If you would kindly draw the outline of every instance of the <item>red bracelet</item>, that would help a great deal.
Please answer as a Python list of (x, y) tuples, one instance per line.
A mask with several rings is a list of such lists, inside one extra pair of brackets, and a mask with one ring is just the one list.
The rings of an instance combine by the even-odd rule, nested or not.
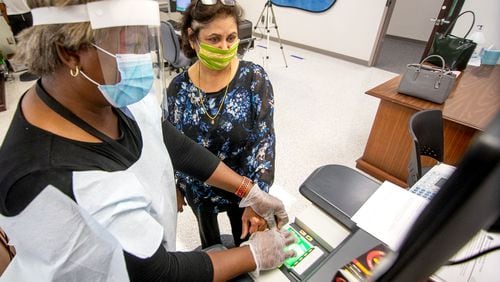
[(251, 186), (252, 182), (249, 178), (245, 177), (243, 177), (243, 179), (239, 186), (235, 192), (235, 193), (238, 197), (242, 198), (246, 195), (248, 191)]

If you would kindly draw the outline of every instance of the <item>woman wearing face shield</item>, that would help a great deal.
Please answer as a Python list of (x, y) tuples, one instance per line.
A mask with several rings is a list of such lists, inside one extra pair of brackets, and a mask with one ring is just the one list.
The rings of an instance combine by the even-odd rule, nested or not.
[[(182, 36), (183, 40), (183, 50), (187, 57), (199, 59), (190, 68), (173, 79), (168, 89), (168, 120), (187, 136), (205, 147), (220, 158), (229, 166), (240, 174), (257, 183), (263, 191), (268, 192), (274, 178), (275, 138), (273, 122), (273, 111), (274, 105), (272, 85), (265, 71), (262, 67), (251, 62), (240, 60), (236, 57), (239, 42), (238, 35), (238, 26), (243, 12), (235, 0), (194, 0), (183, 14)], [(178, 193), (184, 195), (197, 219), (201, 241), (204, 248), (221, 243), (219, 228), (217, 217), (219, 213), (226, 212), (230, 222), (235, 246), (239, 245), (243, 239), (241, 218), (244, 210), (239, 207), (240, 198), (232, 193), (213, 188), (205, 183), (181, 172), (176, 172)]]
[(20, 34), (17, 57), (28, 65), (29, 69), (42, 78), (22, 96), (0, 151), (0, 224), (9, 235), (18, 254), (1, 277), (7, 281), (116, 281), (225, 280), (245, 272), (275, 268), (294, 253), (283, 251), (293, 240), (290, 234), (274, 228), (253, 234), (242, 247), (220, 252), (175, 252), (176, 200), (173, 170), (180, 170), (215, 186), (240, 195), (244, 207), (248, 207), (248, 220), (256, 219), (257, 215), (271, 223), (276, 219), (279, 228), (288, 221), (282, 202), (260, 190), (257, 185), (242, 184), (244, 179), (231, 170), (212, 154), (183, 135), (167, 122), (162, 122), (155, 91), (161, 89), (161, 72), (155, 69), (162, 65), (157, 50), (159, 11), (157, 2), (148, 0), (109, 0), (105, 1), (67, 0), (30, 0), (35, 25)]

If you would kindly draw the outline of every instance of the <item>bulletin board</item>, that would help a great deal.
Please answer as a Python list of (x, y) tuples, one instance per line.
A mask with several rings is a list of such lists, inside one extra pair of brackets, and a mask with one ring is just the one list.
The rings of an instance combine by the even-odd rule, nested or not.
[(315, 13), (323, 12), (327, 10), (332, 7), (336, 0), (271, 0), (272, 4), (277, 6), (295, 8), (311, 12), (317, 12)]

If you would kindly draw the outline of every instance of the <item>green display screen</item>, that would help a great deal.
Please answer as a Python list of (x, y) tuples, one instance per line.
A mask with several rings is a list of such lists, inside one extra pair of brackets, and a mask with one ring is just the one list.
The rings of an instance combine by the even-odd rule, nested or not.
[(314, 247), (300, 234), (292, 227), (288, 226), (286, 229), (290, 232), (297, 238), (297, 242), (291, 245), (286, 247), (286, 250), (294, 250), (296, 254), (296, 256), (291, 258), (285, 259), (284, 264), (287, 268), (292, 269), (306, 256), (312, 251)]

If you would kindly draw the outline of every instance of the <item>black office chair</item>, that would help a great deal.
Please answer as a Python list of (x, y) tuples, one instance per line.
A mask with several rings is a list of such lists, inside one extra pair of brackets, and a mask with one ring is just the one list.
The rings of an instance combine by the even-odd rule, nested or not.
[(238, 28), (238, 34), (240, 42), (239, 41), (238, 54), (238, 58), (242, 60), (244, 56), (248, 50), (253, 48), (255, 39), (252, 34), (253, 30), (252, 26), (252, 22), (248, 20), (243, 20), (239, 23)]
[(188, 67), (192, 64), (191, 60), (185, 56), (181, 49), (179, 39), (172, 24), (168, 22), (162, 21), (160, 27), (160, 38), (162, 46), (163, 57), (166, 62), (170, 68), (178, 73), (182, 70)]
[(412, 149), (409, 160), (408, 167), (408, 180), (407, 180), (409, 187), (413, 186), (431, 167), (422, 168), (422, 156), (427, 156), (432, 158), (438, 163), (443, 162), (444, 150), (444, 142), (443, 123), (442, 112), (439, 110), (423, 110), (412, 115), (409, 121), (409, 130), (412, 141)]

